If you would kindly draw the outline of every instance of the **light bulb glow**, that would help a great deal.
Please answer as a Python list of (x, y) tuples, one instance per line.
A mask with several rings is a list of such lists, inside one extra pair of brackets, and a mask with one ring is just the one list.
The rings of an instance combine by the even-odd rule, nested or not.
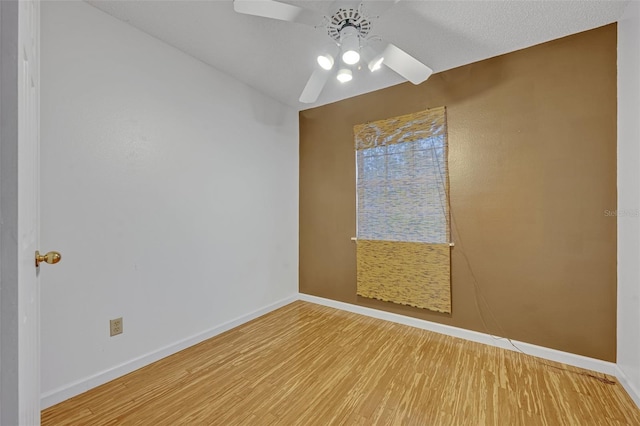
[(352, 74), (351, 70), (347, 69), (341, 69), (338, 73), (336, 78), (342, 83), (345, 83), (352, 80)]
[(380, 69), (385, 58), (381, 55), (378, 56), (371, 61), (369, 62), (368, 66), (371, 72), (372, 72), (376, 71)]
[(324, 69), (326, 70), (330, 70), (332, 69), (334, 64), (334, 60), (332, 56), (331, 56), (327, 54), (325, 55), (320, 55), (317, 57), (317, 61), (320, 66)]
[(345, 52), (344, 51), (342, 58), (343, 62), (347, 64), (352, 65), (358, 63), (360, 59), (360, 54), (355, 50), (349, 50)]

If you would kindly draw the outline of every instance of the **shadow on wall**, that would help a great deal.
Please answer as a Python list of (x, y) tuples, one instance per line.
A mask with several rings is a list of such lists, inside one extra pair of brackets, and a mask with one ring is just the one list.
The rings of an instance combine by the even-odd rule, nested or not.
[(252, 109), (254, 119), (258, 123), (273, 127), (279, 127), (284, 125), (286, 121), (286, 110), (292, 107), (282, 104), (280, 108), (274, 108), (274, 104), (276, 101), (255, 91), (251, 91), (251, 97), (250, 102)]

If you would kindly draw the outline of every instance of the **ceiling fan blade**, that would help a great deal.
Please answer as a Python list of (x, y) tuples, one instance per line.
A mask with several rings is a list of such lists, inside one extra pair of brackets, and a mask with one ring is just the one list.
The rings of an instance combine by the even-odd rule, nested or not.
[(239, 13), (298, 23), (314, 26), (322, 23), (324, 17), (312, 11), (307, 9), (273, 0), (234, 0), (234, 10)]
[(433, 72), (433, 70), (407, 53), (391, 43), (388, 44), (383, 53), (384, 59), (383, 64), (387, 66), (414, 84), (419, 84), (427, 80)]
[(312, 103), (316, 101), (318, 97), (325, 85), (331, 72), (319, 69), (315, 69), (307, 83), (300, 96), (299, 101), (303, 103)]

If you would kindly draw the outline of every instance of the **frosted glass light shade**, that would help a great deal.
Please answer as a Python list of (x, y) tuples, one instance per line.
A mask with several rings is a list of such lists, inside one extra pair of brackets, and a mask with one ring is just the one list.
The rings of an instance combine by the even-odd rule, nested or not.
[(345, 83), (352, 80), (352, 71), (348, 69), (342, 69), (338, 72), (337, 77), (338, 81), (342, 82), (340, 83)]
[(382, 66), (382, 64), (384, 60), (384, 56), (381, 54), (374, 58), (368, 63), (368, 67), (371, 72), (373, 72), (379, 70)]
[(358, 63), (360, 59), (360, 55), (357, 51), (353, 50), (349, 50), (345, 52), (344, 51), (342, 58), (344, 62), (345, 63), (351, 65)]
[(317, 61), (320, 66), (321, 67), (326, 70), (331, 70), (333, 67), (334, 63), (334, 59), (331, 55), (327, 54), (323, 54), (325, 55), (320, 55), (317, 57)]

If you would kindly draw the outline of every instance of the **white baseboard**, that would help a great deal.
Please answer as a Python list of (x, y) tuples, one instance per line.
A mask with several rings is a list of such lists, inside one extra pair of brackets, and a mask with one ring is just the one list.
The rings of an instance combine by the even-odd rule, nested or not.
[(56, 404), (143, 367), (187, 348), (252, 320), (272, 311), (295, 301), (299, 298), (295, 295), (281, 300), (212, 328), (131, 360), (93, 375), (45, 393), (41, 395), (41, 409), (45, 409)]
[[(452, 336), (509, 350), (516, 350), (507, 339), (494, 337), (488, 334), (473, 331), (374, 309), (300, 293), (296, 296), (291, 296), (210, 329), (103, 371), (96, 374), (42, 394), (41, 399), (41, 408), (45, 409), (145, 366), (252, 320), (297, 300), (301, 300), (342, 310)], [(517, 341), (511, 341), (526, 354), (610, 375), (616, 376), (635, 403), (640, 407), (640, 393), (628, 379), (622, 370), (614, 363), (604, 361)]]
[(622, 369), (616, 364), (616, 376), (618, 380), (638, 407), (640, 408), (640, 392), (633, 384), (628, 378)]
[[(393, 322), (431, 331), (438, 333), (514, 351), (517, 351), (506, 338), (498, 338), (487, 334), (401, 315), (379, 310), (300, 293), (299, 299), (305, 301)], [(529, 355), (610, 375), (617, 376), (618, 367), (615, 363), (600, 360), (518, 341), (511, 340), (521, 351)]]

